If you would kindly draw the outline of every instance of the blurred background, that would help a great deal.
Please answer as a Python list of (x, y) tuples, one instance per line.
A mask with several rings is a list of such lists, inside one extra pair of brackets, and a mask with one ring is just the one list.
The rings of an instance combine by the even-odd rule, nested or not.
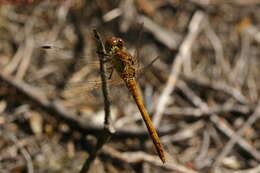
[[(185, 173), (208, 172), (226, 172), (239, 173), (252, 171), (259, 172), (260, 152), (259, 120), (260, 112), (259, 92), (260, 86), (260, 2), (256, 0), (181, 0), (77, 0), (47, 1), (24, 3), (1, 3), (0, 8), (0, 169), (2, 173), (47, 173), (75, 173), (79, 172), (85, 160), (95, 148), (97, 139), (103, 133), (104, 110), (102, 93), (100, 87), (98, 57), (96, 53), (96, 44), (93, 34), (93, 29), (97, 29), (104, 41), (111, 36), (121, 37), (125, 42), (127, 50), (133, 55), (138, 55), (137, 59), (142, 70), (137, 76), (147, 109), (157, 129), (166, 153), (166, 164), (161, 163), (146, 130), (139, 112), (131, 96), (116, 76), (109, 80), (110, 89), (112, 125), (117, 130), (109, 142), (101, 149), (96, 159), (91, 165), (90, 172), (102, 173), (107, 172), (115, 173), (124, 172), (181, 172)], [(149, 64), (156, 56), (160, 58), (153, 65)]]

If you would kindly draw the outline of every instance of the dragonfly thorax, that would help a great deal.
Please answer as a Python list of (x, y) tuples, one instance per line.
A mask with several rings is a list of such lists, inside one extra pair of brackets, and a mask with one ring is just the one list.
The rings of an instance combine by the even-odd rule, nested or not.
[(128, 52), (123, 50), (118, 50), (114, 55), (112, 59), (112, 63), (114, 67), (118, 73), (121, 77), (121, 78), (125, 80), (128, 79), (132, 78), (132, 79), (136, 77), (136, 73), (137, 69), (136, 67), (136, 63), (133, 59), (133, 58)]
[(108, 56), (108, 58), (111, 62), (113, 66), (122, 79), (126, 81), (126, 80), (133, 79), (135, 78), (137, 69), (136, 68), (136, 62), (134, 57), (126, 51), (124, 45), (124, 41), (120, 38), (114, 37), (110, 37), (112, 38), (107, 39), (105, 45)]

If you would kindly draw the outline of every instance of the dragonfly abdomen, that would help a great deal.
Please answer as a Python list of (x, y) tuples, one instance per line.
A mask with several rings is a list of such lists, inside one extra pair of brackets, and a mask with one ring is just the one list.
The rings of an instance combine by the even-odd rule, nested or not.
[(165, 163), (165, 158), (162, 143), (161, 145), (160, 139), (153, 124), (147, 111), (143, 103), (142, 97), (139, 91), (139, 89), (136, 81), (133, 77), (133, 79), (126, 79), (125, 82), (136, 103), (141, 114), (143, 119), (144, 119), (146, 126), (149, 132), (151, 138), (153, 142), (159, 156), (163, 163)]

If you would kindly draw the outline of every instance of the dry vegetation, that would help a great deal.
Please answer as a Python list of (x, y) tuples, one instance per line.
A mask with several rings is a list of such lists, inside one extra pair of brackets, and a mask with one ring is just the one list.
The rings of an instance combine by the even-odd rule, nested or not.
[[(113, 126), (116, 130), (111, 139), (100, 150), (89, 171), (98, 173), (107, 172), (113, 173), (126, 172), (176, 172), (191, 173), (206, 172), (255, 173), (260, 172), (259, 164), (260, 160), (260, 119), (260, 42), (260, 4), (258, 0), (134, 0), (99, 0), (95, 1), (85, 0), (67, 1), (63, 3), (56, 1), (52, 3), (48, 1), (29, 5), (22, 4), (16, 5), (5, 4), (0, 6), (0, 172), (7, 173), (78, 173), (85, 161), (96, 148), (97, 138), (103, 135), (104, 109), (101, 89), (93, 86), (93, 79), (99, 74), (98, 69), (91, 62), (97, 60), (95, 41), (91, 31), (96, 28), (104, 39), (110, 36), (119, 36), (127, 42), (128, 49), (133, 52), (138, 47), (140, 51), (139, 61), (145, 65), (158, 55), (160, 59), (140, 75), (139, 81), (147, 107), (158, 130), (167, 155), (167, 164), (162, 164), (158, 158), (134, 103), (124, 89), (111, 84), (109, 94), (112, 100), (111, 110)], [(140, 23), (143, 23), (143, 33), (139, 42)], [(51, 49), (44, 50), (41, 46), (51, 46)]]

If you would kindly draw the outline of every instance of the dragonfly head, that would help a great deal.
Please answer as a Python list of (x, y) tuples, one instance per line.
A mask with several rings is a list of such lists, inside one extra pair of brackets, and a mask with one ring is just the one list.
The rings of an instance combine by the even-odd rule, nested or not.
[(122, 50), (124, 46), (125, 43), (124, 42), (121, 38), (116, 37), (112, 37), (108, 39), (107, 39), (105, 43), (105, 46), (107, 53), (112, 52), (116, 52), (118, 50)]

